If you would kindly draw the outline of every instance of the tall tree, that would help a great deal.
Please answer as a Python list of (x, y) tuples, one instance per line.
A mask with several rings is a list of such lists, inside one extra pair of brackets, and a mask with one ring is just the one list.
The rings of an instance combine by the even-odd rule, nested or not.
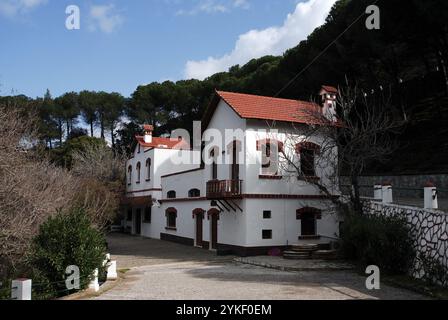
[(74, 92), (65, 93), (65, 94), (58, 98), (58, 104), (62, 109), (62, 115), (64, 119), (66, 126), (66, 132), (67, 138), (70, 134), (70, 132), (74, 125), (75, 125), (80, 114), (78, 103), (78, 94)]
[(103, 97), (107, 100), (104, 101), (104, 118), (105, 124), (109, 127), (111, 138), (112, 148), (115, 149), (115, 130), (118, 122), (123, 114), (125, 99), (121, 94), (113, 92)]
[(79, 93), (78, 100), (81, 115), (83, 119), (90, 127), (90, 134), (92, 138), (94, 135), (94, 126), (97, 120), (97, 114), (98, 96), (95, 92), (87, 91), (83, 91)]

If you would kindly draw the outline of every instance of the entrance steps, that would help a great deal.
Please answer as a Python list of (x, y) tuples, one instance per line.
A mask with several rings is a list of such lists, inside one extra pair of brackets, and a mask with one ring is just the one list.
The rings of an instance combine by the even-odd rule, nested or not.
[(297, 245), (292, 245), (290, 249), (283, 252), (283, 256), (285, 259), (296, 260), (316, 259), (323, 260), (329, 260), (337, 258), (337, 250), (322, 250), (323, 246), (318, 244), (299, 244)]

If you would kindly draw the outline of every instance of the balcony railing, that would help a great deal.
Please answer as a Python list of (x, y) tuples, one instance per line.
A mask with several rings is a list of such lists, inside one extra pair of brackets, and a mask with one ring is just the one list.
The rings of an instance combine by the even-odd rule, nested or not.
[(207, 182), (207, 198), (211, 200), (227, 199), (236, 198), (240, 198), (242, 193), (242, 180), (215, 180)]

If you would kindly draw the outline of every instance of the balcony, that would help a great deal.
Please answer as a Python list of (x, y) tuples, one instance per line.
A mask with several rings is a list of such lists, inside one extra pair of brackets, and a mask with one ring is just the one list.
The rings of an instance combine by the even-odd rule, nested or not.
[(242, 180), (214, 180), (207, 182), (207, 199), (212, 200), (230, 199), (241, 198), (242, 192)]

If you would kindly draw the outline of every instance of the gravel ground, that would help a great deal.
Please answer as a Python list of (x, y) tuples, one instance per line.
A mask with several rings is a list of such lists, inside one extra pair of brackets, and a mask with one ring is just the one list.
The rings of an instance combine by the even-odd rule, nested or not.
[(126, 273), (126, 277), (119, 285), (94, 299), (119, 300), (236, 300), (242, 299), (249, 300), (300, 300), (329, 299), (333, 300), (346, 299), (425, 299), (424, 296), (405, 290), (383, 285), (380, 291), (368, 291), (365, 287), (365, 278), (351, 271), (314, 271), (286, 272), (233, 262), (233, 257), (217, 257), (211, 253), (203, 250), (165, 242), (119, 235), (114, 235), (108, 240), (113, 259), (117, 259), (120, 268), (133, 268)]

